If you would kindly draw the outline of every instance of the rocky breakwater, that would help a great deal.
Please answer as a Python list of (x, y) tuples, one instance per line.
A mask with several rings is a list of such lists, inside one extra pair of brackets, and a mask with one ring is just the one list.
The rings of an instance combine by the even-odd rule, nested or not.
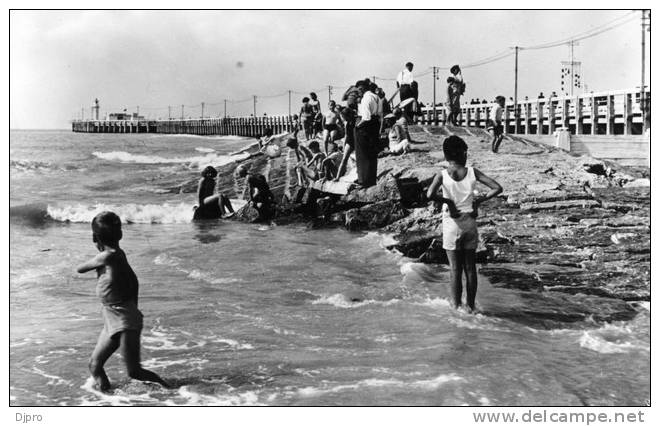
[[(251, 172), (265, 174), (279, 203), (277, 222), (307, 221), (313, 226), (341, 225), (353, 230), (379, 230), (393, 237), (388, 248), (425, 263), (447, 263), (442, 246), (442, 218), (439, 206), (426, 200), (425, 193), (433, 177), (444, 165), (442, 142), (447, 135), (456, 134), (464, 138), (469, 147), (468, 164), (478, 168), (501, 183), (505, 190), (501, 196), (483, 205), (478, 218), (480, 232), (479, 271), (494, 286), (525, 292), (528, 303), (516, 310), (515, 318), (525, 323), (546, 327), (564, 326), (591, 318), (597, 321), (627, 320), (636, 314), (635, 303), (650, 301), (650, 185), (648, 169), (632, 169), (584, 156), (574, 156), (560, 150), (517, 137), (505, 137), (499, 154), (490, 153), (489, 135), (481, 129), (445, 127), (440, 128), (413, 126), (410, 131), (414, 141), (413, 152), (399, 156), (387, 156), (379, 159), (379, 183), (372, 188), (351, 190), (346, 184), (334, 193), (312, 188), (301, 188), (296, 185), (295, 153), (283, 147), (281, 156), (273, 159), (259, 153), (220, 168), (220, 186), (233, 197), (242, 197), (244, 183), (235, 181), (232, 173), (238, 163), (244, 163)], [(254, 214), (246, 206), (237, 216), (237, 220), (254, 220)], [(511, 316), (504, 306), (498, 316)], [(349, 190), (343, 195), (341, 188)]]

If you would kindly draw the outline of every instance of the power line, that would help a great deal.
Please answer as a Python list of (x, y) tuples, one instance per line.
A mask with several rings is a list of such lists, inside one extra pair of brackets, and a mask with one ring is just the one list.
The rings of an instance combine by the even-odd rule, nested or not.
[[(524, 47), (526, 46), (519, 47), (520, 50), (534, 50), (550, 48), (559, 46), (593, 37), (623, 25), (633, 20), (638, 19), (634, 16), (634, 11), (611, 21), (591, 29), (568, 38), (552, 42), (531, 46)], [(615, 24), (612, 23), (622, 21)]]
[[(593, 37), (612, 30), (637, 19), (634, 10), (624, 15), (600, 25), (594, 27), (590, 29), (567, 38), (551, 42), (530, 46), (517, 46), (517, 50), (537, 50), (551, 48), (575, 42)], [(256, 95), (248, 98), (236, 100), (228, 99), (214, 103), (204, 103), (208, 106), (216, 106), (228, 103), (235, 104), (244, 103), (250, 101), (255, 101), (255, 98), (268, 99), (276, 98), (284, 96), (288, 94), (305, 95), (311, 92), (319, 93), (327, 89), (327, 85), (324, 88), (312, 90), (308, 92), (289, 90), (278, 94), (261, 96)], [(514, 54), (513, 48), (511, 48), (487, 57), (466, 64), (462, 64), (460, 68), (464, 69), (476, 67), (499, 61)], [(416, 76), (421, 77), (431, 74), (436, 70), (448, 70), (452, 67), (430, 67)], [(143, 110), (155, 111), (168, 109), (170, 107), (146, 107), (142, 106)], [(396, 78), (387, 78), (375, 76), (374, 78), (378, 80), (389, 81), (396, 81)], [(331, 85), (332, 89), (345, 89), (351, 87), (350, 84), (346, 86)], [(196, 109), (200, 107), (199, 103), (194, 105), (185, 105), (186, 108)], [(117, 108), (106, 108), (107, 109), (127, 109), (123, 107)]]

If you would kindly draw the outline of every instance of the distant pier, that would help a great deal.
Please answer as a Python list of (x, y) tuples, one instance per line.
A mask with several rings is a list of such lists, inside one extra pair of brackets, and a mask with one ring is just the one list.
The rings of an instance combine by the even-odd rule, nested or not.
[(292, 118), (285, 116), (270, 116), (266, 117), (209, 118), (200, 119), (138, 120), (72, 120), (72, 132), (97, 133), (151, 133), (174, 134), (217, 135), (231, 135), (253, 137), (260, 137), (266, 128), (272, 128), (275, 133), (292, 132), (294, 125)]

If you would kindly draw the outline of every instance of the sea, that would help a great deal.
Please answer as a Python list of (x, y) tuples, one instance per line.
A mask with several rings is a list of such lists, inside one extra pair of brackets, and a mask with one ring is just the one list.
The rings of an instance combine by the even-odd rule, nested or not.
[[(637, 314), (631, 321), (604, 323), (591, 320), (549, 327), (488, 312), (512, 309), (524, 311), (527, 301), (523, 292), (493, 287), (480, 275), (477, 302), (480, 313), (472, 314), (450, 308), (447, 266), (423, 264), (383, 248), (389, 237), (375, 232), (351, 232), (344, 229), (315, 229), (304, 225), (248, 224), (225, 221), (191, 222), (196, 193), (177, 191), (183, 183), (198, 180), (201, 168), (234, 162), (233, 153), (255, 142), (243, 137), (142, 134), (89, 134), (58, 131), (10, 131), (10, 138), (9, 405), (14, 406), (141, 405), (356, 406), (647, 405), (650, 397), (650, 303), (635, 303)], [(103, 326), (94, 273), (78, 274), (74, 268), (96, 254), (89, 225), (94, 215), (103, 210), (115, 211), (122, 219), (124, 237), (120, 243), (140, 281), (140, 306), (145, 318), (142, 334), (142, 363), (174, 385), (173, 390), (128, 379), (119, 353), (112, 356), (105, 367), (114, 387), (106, 394), (94, 388), (88, 369), (89, 358)], [(552, 302), (551, 291), (540, 295)]]

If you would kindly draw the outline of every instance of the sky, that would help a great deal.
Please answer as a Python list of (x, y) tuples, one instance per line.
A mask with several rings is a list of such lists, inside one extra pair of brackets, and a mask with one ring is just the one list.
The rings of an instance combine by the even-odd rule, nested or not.
[[(227, 113), (235, 117), (253, 113), (253, 95), (257, 95), (257, 115), (287, 114), (290, 89), (293, 114), (299, 110), (301, 97), (315, 90), (324, 104), (328, 102), (328, 85), (334, 86), (332, 98), (339, 98), (346, 86), (362, 78), (374, 76), (390, 97), (396, 88), (393, 80), (406, 62), (414, 62), (422, 102), (433, 101), (433, 75), (422, 75), (433, 66), (446, 67), (456, 64), (468, 64), (508, 50), (513, 46), (529, 46), (566, 39), (630, 13), (626, 10), (582, 11), (358, 11), (336, 11), (10, 11), (10, 128), (68, 128), (71, 119), (90, 116), (90, 107), (96, 97), (100, 100), (101, 114), (126, 110), (154, 118), (167, 118), (169, 105), (172, 117), (180, 117), (182, 104), (185, 117), (200, 117), (202, 101), (205, 105), (204, 116), (224, 115), (224, 102), (227, 98)], [(583, 40), (574, 48), (575, 60), (582, 62), (582, 77), (588, 91), (603, 91), (639, 87), (641, 78), (641, 12), (636, 12), (630, 22), (590, 39)], [(560, 91), (561, 61), (569, 61), (569, 48), (565, 45), (548, 49), (519, 51), (519, 99)], [(486, 65), (464, 68), (463, 75), (467, 85), (465, 98), (493, 99), (496, 95), (513, 96), (514, 55)], [(441, 70), (437, 86), (437, 102), (443, 102), (447, 71)]]

